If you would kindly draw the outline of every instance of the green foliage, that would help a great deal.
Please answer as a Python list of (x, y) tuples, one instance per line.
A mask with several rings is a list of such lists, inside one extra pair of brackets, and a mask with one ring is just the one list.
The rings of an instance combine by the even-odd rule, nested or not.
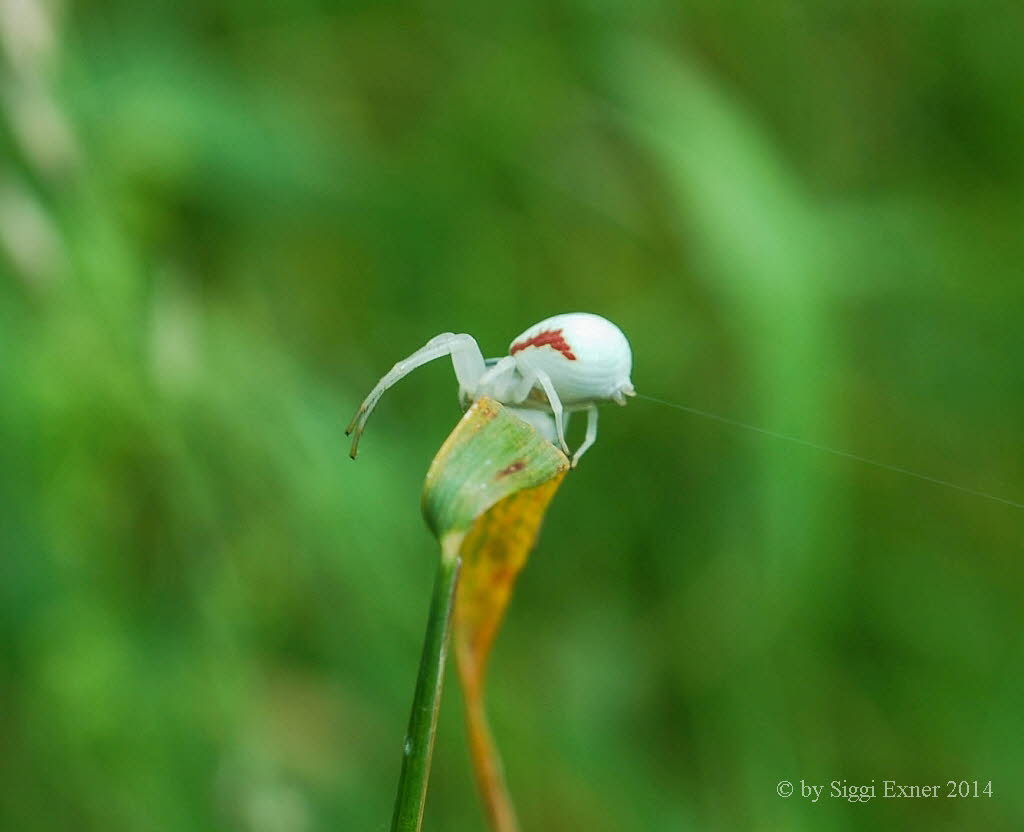
[(466, 710), (468, 743), (484, 802), (496, 832), (515, 832), (514, 812), (501, 779), (499, 758), (489, 734), (483, 704), (483, 686), (487, 659), (517, 576), (534, 545), (545, 510), (568, 469), (570, 460), (533, 428), (493, 400), (484, 397), (475, 402), (442, 445), (429, 468), (423, 490), (424, 517), (438, 541), (441, 552), (405, 744), (392, 824), (392, 832), (419, 832), (423, 820), (449, 641), (454, 641)]
[[(458, 417), (451, 367), (425, 367), (386, 395), (353, 465), (341, 432), (359, 399), (392, 363), (440, 331), (470, 331), (492, 355), (527, 325), (555, 312), (586, 310), (609, 316), (632, 338), (637, 389), (1017, 499), (1024, 497), (1024, 450), (1020, 438), (1024, 237), (1021, 11), (928, 3), (536, 3), (426, 7), (411, 4), (31, 2), (0, 23), (0, 557), (1, 829), (60, 830), (375, 830), (387, 822), (435, 558), (417, 507), (425, 467)], [(512, 606), (489, 684), (492, 717), (524, 830), (573, 830), (1020, 828), (1024, 675), (1020, 511), (638, 402), (603, 413), (599, 442), (561, 489)], [(443, 709), (425, 829), (481, 829), (456, 696)], [(993, 780), (994, 799), (810, 802), (774, 794), (779, 779), (818, 782)]]

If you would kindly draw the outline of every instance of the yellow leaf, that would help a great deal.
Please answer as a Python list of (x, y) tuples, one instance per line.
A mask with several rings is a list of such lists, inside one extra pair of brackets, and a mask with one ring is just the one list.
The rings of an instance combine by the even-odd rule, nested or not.
[(475, 403), (440, 450), (429, 471), (424, 492), (424, 509), (427, 520), (442, 545), (442, 560), (461, 565), (454, 610), (454, 640), (460, 678), (464, 692), (468, 737), (476, 777), (492, 826), (498, 832), (514, 832), (518, 827), (504, 781), (500, 760), (487, 723), (482, 696), (488, 655), (508, 604), (517, 577), (535, 543), (545, 511), (570, 465), (565, 455), (495, 401), (484, 398)]

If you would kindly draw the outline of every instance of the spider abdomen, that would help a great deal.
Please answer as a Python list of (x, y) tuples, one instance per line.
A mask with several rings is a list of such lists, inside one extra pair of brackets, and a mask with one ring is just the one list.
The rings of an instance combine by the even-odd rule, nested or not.
[(608, 400), (624, 403), (624, 396), (633, 394), (633, 387), (630, 378), (632, 363), (631, 348), (625, 336), (617, 326), (601, 316), (589, 313), (568, 313), (551, 317), (531, 326), (510, 344), (509, 353), (523, 364), (548, 374), (564, 405), (569, 405)]

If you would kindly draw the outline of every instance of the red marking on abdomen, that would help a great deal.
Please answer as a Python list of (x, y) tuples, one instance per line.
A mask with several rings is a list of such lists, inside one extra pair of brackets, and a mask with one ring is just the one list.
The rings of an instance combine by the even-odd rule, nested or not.
[(567, 341), (562, 337), (562, 330), (545, 330), (530, 338), (513, 344), (509, 353), (513, 355), (517, 352), (531, 346), (535, 347), (550, 346), (565, 356), (567, 360), (577, 360), (571, 348)]

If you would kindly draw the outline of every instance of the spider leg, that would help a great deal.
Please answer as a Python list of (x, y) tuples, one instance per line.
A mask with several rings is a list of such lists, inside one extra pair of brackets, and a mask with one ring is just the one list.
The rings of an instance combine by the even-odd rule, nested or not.
[(560, 399), (548, 374), (542, 370), (535, 368), (530, 368), (525, 375), (524, 384), (526, 379), (540, 385), (548, 400), (555, 422), (555, 427), (557, 438), (557, 444), (567, 456), (570, 452), (565, 439), (563, 416), (563, 407)]
[(518, 377), (513, 371), (517, 368), (518, 364), (515, 358), (511, 356), (505, 356), (499, 359), (489, 359), (486, 371), (480, 376), (477, 386), (477, 392), (481, 395), (488, 395), (504, 402), (508, 395), (509, 388), (517, 383)]
[(587, 421), (586, 432), (584, 440), (572, 456), (571, 467), (576, 467), (580, 458), (594, 443), (597, 437), (598, 423), (598, 409), (596, 404), (590, 404), (587, 409)]
[(381, 379), (362, 403), (346, 430), (346, 435), (354, 435), (350, 455), (355, 460), (360, 438), (369, 417), (384, 392), (415, 369), (435, 359), (450, 355), (461, 390), (473, 392), (486, 369), (482, 354), (474, 338), (467, 334), (442, 333), (428, 341), (426, 345), (398, 363)]

